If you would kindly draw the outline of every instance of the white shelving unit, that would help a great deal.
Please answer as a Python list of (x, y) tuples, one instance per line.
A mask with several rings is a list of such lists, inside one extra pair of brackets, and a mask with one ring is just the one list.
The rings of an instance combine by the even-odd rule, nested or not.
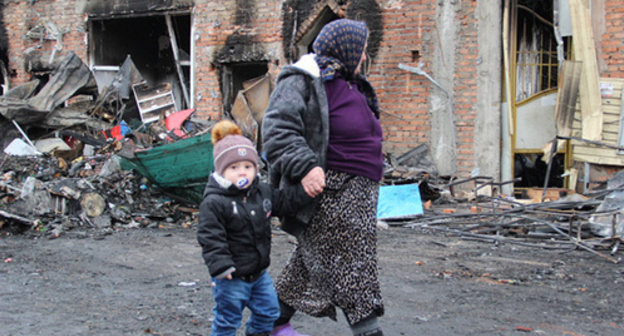
[(146, 124), (164, 118), (175, 112), (175, 103), (170, 83), (161, 83), (155, 87), (151, 87), (145, 82), (142, 82), (134, 85), (132, 87), (138, 107), (141, 119)]

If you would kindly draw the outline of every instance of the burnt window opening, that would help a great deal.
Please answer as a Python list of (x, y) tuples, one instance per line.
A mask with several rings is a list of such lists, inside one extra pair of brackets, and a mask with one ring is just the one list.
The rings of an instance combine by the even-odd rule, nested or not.
[(295, 42), (294, 49), (293, 58), (297, 59), (305, 54), (313, 52), (312, 45), (318, 34), (325, 25), (330, 22), (340, 18), (329, 6), (325, 6), (319, 13), (311, 24), (297, 38)]
[[(547, 90), (557, 88), (559, 73), (559, 64), (557, 50), (557, 43), (553, 23), (553, 1), (517, 0), (517, 10), (516, 43), (517, 47), (516, 56), (516, 101), (521, 101)], [(570, 59), (571, 53), (571, 37), (562, 37), (564, 44), (563, 52), (566, 59)]]
[(136, 17), (106, 18), (90, 19), (89, 57), (91, 65), (100, 89), (109, 84), (126, 58), (130, 56), (141, 75), (148, 85), (155, 86), (164, 83), (170, 83), (175, 100), (175, 108), (179, 110), (192, 107), (189, 97), (191, 89), (191, 16), (187, 14), (164, 14)]
[(252, 79), (264, 76), (268, 71), (268, 66), (267, 62), (255, 62), (251, 63), (235, 63), (223, 64), (221, 71), (221, 88), (223, 100), (223, 107), (224, 115), (231, 117), (231, 111), (238, 92), (244, 89), (243, 83)]
[(411, 50), (411, 62), (419, 62), (421, 57), (420, 52), (419, 50)]

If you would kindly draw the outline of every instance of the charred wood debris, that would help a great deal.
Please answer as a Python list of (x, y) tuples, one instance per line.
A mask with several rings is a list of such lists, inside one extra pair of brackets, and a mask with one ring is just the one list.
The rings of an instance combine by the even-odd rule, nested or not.
[[(190, 227), (197, 221), (198, 204), (151, 183), (149, 179), (134, 170), (125, 170), (120, 167), (119, 157), (132, 157), (134, 152), (177, 141), (181, 136), (190, 137), (208, 132), (212, 122), (189, 117), (175, 133), (166, 127), (163, 114), (148, 123), (140, 115), (140, 107), (132, 93), (132, 85), (147, 85), (128, 58), (109, 85), (99, 90), (89, 69), (76, 55), (70, 54), (53, 72), (45, 84), (33, 81), (12, 89), (0, 97), (0, 142), (4, 151), (0, 154), (0, 231), (3, 235), (29, 233), (37, 236), (54, 238), (64, 235), (108, 234), (115, 231), (134, 228), (179, 226)], [(386, 154), (386, 171), (383, 185), (418, 184), (424, 212), (420, 215), (381, 221), (380, 226), (400, 226), (417, 229), (438, 231), (465, 239), (497, 244), (504, 243), (547, 249), (581, 249), (615, 263), (622, 259), (616, 254), (622, 241), (624, 196), (624, 178), (618, 174), (602, 186), (582, 195), (569, 191), (536, 188), (528, 199), (501, 194), (502, 186), (516, 181), (495, 182), (493, 178), (478, 175), (465, 179), (437, 175), (426, 145), (421, 145), (397, 158)], [(262, 168), (261, 177), (267, 176)]]

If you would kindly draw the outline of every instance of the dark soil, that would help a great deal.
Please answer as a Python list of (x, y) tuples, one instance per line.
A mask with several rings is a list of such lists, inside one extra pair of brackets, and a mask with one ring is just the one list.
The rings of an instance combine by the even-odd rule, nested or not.
[[(624, 335), (624, 315), (621, 310), (624, 299), (624, 270), (621, 265), (581, 250), (556, 250), (516, 245), (485, 243), (418, 229), (392, 227), (379, 231), (379, 266), (386, 313), (380, 320), (385, 335), (602, 335)], [(209, 335), (212, 304), (209, 277), (196, 242), (194, 228), (177, 228), (159, 229), (127, 229), (108, 234), (95, 231), (69, 232), (55, 239), (39, 237), (34, 233), (16, 234), (3, 233), (0, 244), (0, 335)], [(320, 319), (297, 313), (292, 321), (297, 330), (313, 336), (351, 334), (343, 316), (336, 322), (326, 318)], [(273, 242), (271, 274), (276, 277), (294, 246), (290, 237), (277, 230)]]

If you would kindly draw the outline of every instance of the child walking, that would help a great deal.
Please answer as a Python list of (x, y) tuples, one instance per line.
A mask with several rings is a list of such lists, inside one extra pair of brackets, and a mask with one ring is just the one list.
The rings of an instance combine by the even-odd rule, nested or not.
[(202, 250), (202, 255), (213, 281), (212, 290), (215, 302), (211, 336), (234, 336), (241, 323), (243, 310), (247, 307), (252, 312), (245, 328), (245, 335), (268, 336), (273, 329), (275, 320), (280, 316), (280, 308), (272, 280), (266, 270), (270, 262), (271, 227), (270, 217), (296, 212), (296, 207), (311, 200), (300, 184), (295, 188), (284, 190), (276, 190), (267, 184), (258, 180), (258, 155), (251, 141), (244, 137), (239, 127), (229, 120), (224, 120), (216, 123), (212, 130), (213, 153), (215, 170), (211, 175), (204, 191), (204, 198), (200, 206), (197, 238)]

